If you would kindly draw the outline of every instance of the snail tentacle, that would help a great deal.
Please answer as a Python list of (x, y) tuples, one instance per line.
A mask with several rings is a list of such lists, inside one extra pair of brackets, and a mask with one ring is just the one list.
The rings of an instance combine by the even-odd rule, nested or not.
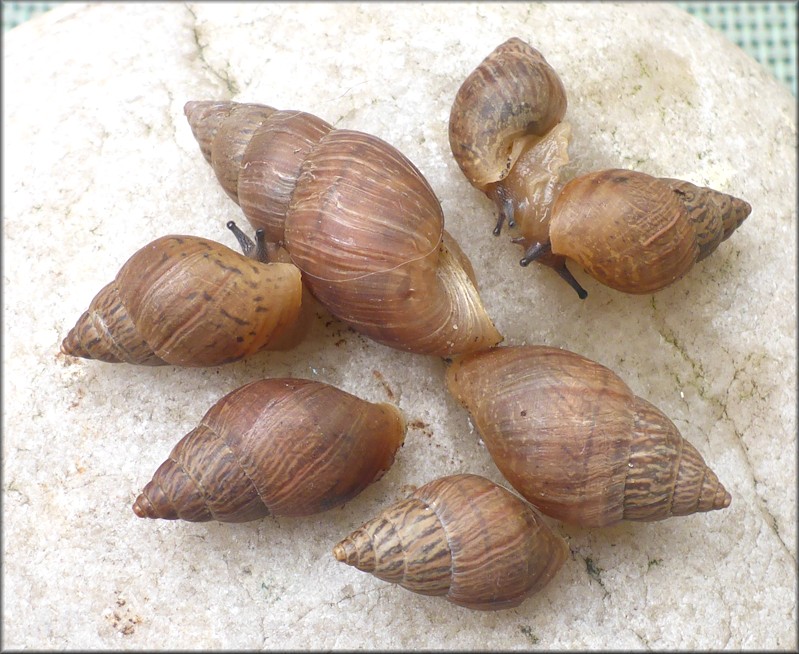
[(226, 223), (226, 227), (231, 231), (237, 240), (244, 255), (249, 257), (254, 249), (255, 245), (251, 238), (238, 227), (235, 222), (231, 220)]
[(586, 290), (581, 286), (566, 265), (565, 260), (561, 258), (560, 265), (552, 266), (559, 276), (573, 288), (581, 300), (586, 298), (588, 294)]
[(551, 252), (551, 243), (547, 242), (540, 243), (540, 242), (532, 245), (527, 249), (523, 257), (519, 262), (522, 267), (525, 267), (540, 257), (545, 255)]

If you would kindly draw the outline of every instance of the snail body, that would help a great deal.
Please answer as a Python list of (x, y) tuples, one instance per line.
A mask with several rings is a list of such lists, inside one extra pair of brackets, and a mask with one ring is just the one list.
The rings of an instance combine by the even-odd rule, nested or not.
[(496, 610), (514, 607), (545, 586), (555, 575), (566, 559), (569, 551), (565, 541), (548, 527), (538, 512), (515, 495), (487, 479), (475, 475), (461, 474), (441, 478), (425, 484), (404, 500), (388, 508), (335, 546), (333, 553), (337, 560), (423, 595), (443, 596), (450, 602), (476, 610)]
[(680, 180), (653, 177), (640, 172), (617, 169), (589, 173), (565, 182), (561, 170), (568, 161), (569, 125), (562, 121), (566, 110), (566, 93), (555, 72), (539, 52), (515, 37), (498, 47), (468, 76), (457, 93), (451, 110), (449, 136), (452, 153), (467, 179), (496, 203), (500, 215), (494, 233), (499, 235), (504, 221), (518, 232), (513, 241), (524, 246), (523, 267), (534, 261), (553, 267), (583, 298), (587, 295), (565, 265), (568, 258), (578, 263), (594, 278), (613, 289), (632, 294), (653, 293), (681, 278), (698, 262), (715, 250), (748, 216), (752, 207), (742, 199)]
[(219, 243), (194, 236), (171, 235), (159, 238), (138, 250), (121, 268), (114, 280), (101, 289), (63, 341), (61, 350), (64, 354), (109, 362), (123, 362), (146, 365), (212, 366), (231, 362), (264, 349), (280, 349), (286, 345), (300, 313), (302, 284), (299, 270), (291, 263), (266, 263), (264, 245), (242, 241), (251, 256), (245, 256)]
[(268, 106), (224, 102), (188, 102), (184, 110), (201, 149), (226, 191), (238, 203), (253, 226), (264, 229), (268, 240), (283, 244), (315, 297), (334, 315), (369, 337), (388, 346), (417, 353), (447, 356), (493, 346), (502, 339), (482, 305), (468, 261), (444, 227), (443, 213), (432, 189), (413, 163), (382, 139), (356, 131), (333, 129), (327, 122), (304, 112), (276, 110)]
[(543, 346), (502, 347), (456, 359), (447, 371), (447, 384), (451, 393), (469, 412), (495, 464), (513, 487), (525, 498), (545, 514), (565, 522), (588, 527), (608, 526), (623, 520), (651, 521), (728, 507), (732, 498), (695, 448), (683, 438), (669, 418), (647, 401), (637, 397), (613, 371), (576, 353)]
[(195, 522), (214, 520), (225, 522), (244, 522), (268, 516), (305, 516), (342, 505), (384, 474), (392, 465), (396, 452), (404, 441), (405, 421), (401, 412), (389, 403), (371, 403), (327, 384), (305, 379), (266, 379), (247, 384), (224, 396), (208, 410), (198, 426), (180, 440), (135, 501), (132, 511), (141, 518), (179, 519)]

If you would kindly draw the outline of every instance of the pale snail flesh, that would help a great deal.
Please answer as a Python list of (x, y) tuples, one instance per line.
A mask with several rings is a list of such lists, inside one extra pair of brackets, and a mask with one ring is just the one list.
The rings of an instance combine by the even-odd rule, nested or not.
[(497, 610), (515, 607), (548, 584), (566, 560), (569, 550), (564, 540), (553, 532), (536, 510), (511, 492), (483, 477), (469, 474), (460, 474), (437, 479), (422, 486), (407, 498), (387, 508), (335, 546), (333, 552), (336, 559), (419, 594), (444, 597), (454, 604), (477, 610)]
[(381, 477), (391, 466), (405, 436), (405, 420), (400, 410), (389, 403), (372, 403), (327, 384), (306, 379), (266, 379), (249, 383), (224, 396), (208, 410), (198, 426), (180, 440), (135, 501), (132, 509), (138, 517), (193, 521), (245, 522), (269, 516), (303, 516), (322, 512), (344, 504)]
[(516, 490), (543, 513), (562, 521), (588, 527), (602, 527), (624, 520), (651, 521), (729, 507), (732, 498), (702, 457), (660, 410), (638, 396), (611, 370), (574, 352), (543, 346), (499, 347), (456, 359), (447, 370), (447, 386), (454, 397), (467, 409), (497, 467)]
[(99, 291), (62, 343), (61, 350), (63, 354), (114, 363), (121, 362), (146, 365), (211, 366), (228, 363), (265, 349), (283, 349), (292, 339), (300, 312), (303, 287), (299, 270), (291, 263), (267, 262), (267, 247), (260, 231), (255, 244), (231, 222), (227, 225), (235, 233), (246, 254), (241, 254), (219, 243), (199, 237), (184, 235), (164, 236), (144, 246), (128, 259), (111, 282)]
[(296, 111), (279, 111), (267, 106), (230, 102), (190, 102), (184, 107), (191, 129), (226, 192), (239, 204), (253, 227), (265, 229), (267, 240), (283, 244), (312, 293), (336, 317), (378, 342), (405, 351), (443, 356), (484, 349), (503, 340), (483, 307), (468, 260), (445, 229), (442, 209), (430, 186), (412, 162), (385, 141), (357, 131), (336, 129), (313, 115)]
[(495, 49), (466, 79), (456, 95), (450, 114), (450, 146), (456, 160), (468, 180), (496, 203), (500, 215), (493, 233), (499, 234), (504, 221), (519, 234), (512, 240), (525, 248), (523, 267), (534, 261), (553, 267), (584, 298), (587, 294), (565, 265), (567, 258), (579, 263), (593, 278), (614, 289), (631, 294), (654, 293), (679, 279), (734, 232), (751, 212), (751, 206), (742, 199), (688, 182), (626, 170), (607, 170), (581, 175), (566, 183), (561, 177), (561, 169), (568, 162), (569, 124), (561, 122), (566, 110), (566, 94), (555, 71), (537, 50), (515, 37)]

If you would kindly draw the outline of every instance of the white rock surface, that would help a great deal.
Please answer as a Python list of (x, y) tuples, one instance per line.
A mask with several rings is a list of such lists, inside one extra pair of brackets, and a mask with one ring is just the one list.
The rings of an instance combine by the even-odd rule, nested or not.
[[(796, 299), (796, 100), (754, 61), (689, 15), (665, 5), (553, 4), (175, 4), (110, 4), (67, 5), (4, 35), (3, 380), (3, 645), (7, 648), (301, 648), (792, 649), (796, 647)], [(191, 233), (234, 245), (223, 224), (242, 215), (221, 190), (192, 137), (181, 108), (189, 99), (233, 99), (307, 110), (335, 124), (376, 134), (399, 148), (423, 171), (442, 202), (449, 229), (473, 261), (486, 305), (509, 343), (547, 343), (576, 351), (616, 370), (638, 394), (662, 408), (704, 456), (734, 496), (729, 510), (594, 531), (550, 523), (568, 540), (572, 555), (549, 587), (514, 610), (477, 613), (385, 583), (333, 560), (330, 549), (342, 537), (414, 486), (454, 472), (473, 472), (503, 482), (466, 417), (443, 388), (444, 362), (378, 346), (323, 315), (300, 348), (211, 369), (141, 368), (65, 358), (58, 344), (94, 295), (137, 248), (165, 233)], [(590, 296), (583, 302), (547, 268), (520, 269), (518, 247), (490, 236), (494, 209), (463, 177), (449, 154), (446, 119), (460, 81), (496, 46), (515, 34), (542, 51), (568, 88), (574, 166), (582, 171), (615, 166), (682, 178), (741, 196), (755, 207), (746, 224), (684, 279), (654, 296), (630, 297), (605, 288), (577, 271)], [(268, 519), (240, 525), (142, 521), (133, 516), (130, 504), (172, 447), (221, 395), (252, 379), (289, 375), (324, 380), (371, 400), (394, 399), (412, 423), (404, 447), (390, 473), (345, 507), (307, 519)]]

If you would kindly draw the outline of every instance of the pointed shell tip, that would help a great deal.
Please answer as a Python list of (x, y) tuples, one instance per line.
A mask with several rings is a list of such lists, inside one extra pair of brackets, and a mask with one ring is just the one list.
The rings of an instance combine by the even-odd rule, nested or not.
[(60, 352), (65, 355), (76, 357), (80, 357), (89, 358), (88, 352), (83, 348), (75, 328), (73, 328), (62, 341), (60, 347)]
[(146, 513), (139, 502), (143, 499), (142, 496), (139, 496), (132, 506), (132, 509), (136, 516), (140, 518), (145, 518), (148, 517)]
[(347, 562), (347, 557), (343, 545), (343, 541), (336, 545), (333, 549), (333, 555), (337, 561), (342, 562)]

